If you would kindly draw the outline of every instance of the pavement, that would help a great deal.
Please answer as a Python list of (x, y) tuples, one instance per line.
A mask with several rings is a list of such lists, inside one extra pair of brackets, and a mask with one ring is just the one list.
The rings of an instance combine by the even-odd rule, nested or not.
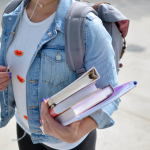
[[(120, 72), (118, 76), (120, 84), (133, 80), (139, 81), (136, 88), (127, 94), (122, 97), (122, 101), (120, 104), (118, 109), (112, 116), (115, 121), (116, 122), (114, 126), (103, 130), (97, 130), (97, 139), (96, 150), (142, 150), (150, 150), (150, 88), (150, 43), (149, 39), (150, 29), (150, 15), (149, 11), (150, 7), (150, 0), (111, 0), (110, 3), (121, 11), (124, 15), (130, 19), (130, 26), (127, 38), (126, 37), (128, 48), (124, 56), (121, 61), (124, 65)], [(16, 127), (15, 118), (13, 118), (8, 125), (4, 128), (0, 129), (0, 150), (8, 150), (12, 149), (14, 150), (18, 150), (17, 143), (15, 142), (11, 142), (12, 139), (16, 139)], [(0, 0), (0, 15), (2, 14), (4, 7), (10, 0)], [(94, 0), (92, 0), (92, 2), (97, 2)]]

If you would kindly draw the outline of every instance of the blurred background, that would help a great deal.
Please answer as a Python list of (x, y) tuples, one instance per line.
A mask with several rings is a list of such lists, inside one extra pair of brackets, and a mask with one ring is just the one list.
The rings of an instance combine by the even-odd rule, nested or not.
[[(137, 87), (127, 94), (121, 98), (122, 102), (120, 103), (119, 108), (112, 116), (115, 121), (116, 122), (114, 126), (107, 129), (101, 130), (97, 130), (97, 141), (96, 150), (143, 150), (150, 150), (150, 37), (149, 39), (150, 31), (150, 0), (110, 0), (106, 2), (110, 3), (122, 12), (126, 17), (130, 19), (130, 25), (128, 33), (126, 40), (127, 40), (128, 47), (126, 52), (121, 61), (124, 66), (120, 71), (118, 76), (119, 80), (119, 85), (129, 81), (134, 80), (138, 81)], [(8, 125), (4, 128), (0, 129), (0, 150), (8, 150), (12, 149), (14, 150), (18, 150), (17, 142), (11, 142), (12, 139), (16, 139), (16, 127), (15, 118), (13, 118)], [(0, 21), (5, 6), (10, 0), (0, 0)], [(88, 0), (94, 3), (101, 0)], [(1, 34), (1, 27), (0, 32)]]

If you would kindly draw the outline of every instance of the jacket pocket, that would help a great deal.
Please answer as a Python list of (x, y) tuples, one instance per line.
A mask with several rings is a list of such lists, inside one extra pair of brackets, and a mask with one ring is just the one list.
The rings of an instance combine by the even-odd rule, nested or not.
[(66, 83), (68, 80), (69, 82), (69, 75), (71, 72), (70, 68), (69, 67), (66, 59), (65, 50), (64, 48), (46, 48), (42, 50), (41, 57), (42, 81), (43, 82), (52, 86), (59, 86)]

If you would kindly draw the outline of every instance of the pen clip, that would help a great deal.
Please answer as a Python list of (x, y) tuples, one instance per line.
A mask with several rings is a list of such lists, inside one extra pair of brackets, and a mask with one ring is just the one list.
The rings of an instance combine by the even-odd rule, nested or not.
[(9, 72), (10, 65), (8, 65), (6, 72)]
[(48, 107), (50, 108), (48, 109), (51, 109), (55, 107), (57, 105), (54, 103)]

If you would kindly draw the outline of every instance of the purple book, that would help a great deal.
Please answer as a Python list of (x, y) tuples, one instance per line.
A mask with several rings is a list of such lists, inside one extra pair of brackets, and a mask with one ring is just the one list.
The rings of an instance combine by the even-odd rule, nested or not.
[[(135, 87), (136, 87), (137, 82), (135, 81), (130, 81), (132, 82), (128, 82), (122, 85), (118, 86), (114, 88), (114, 93), (107, 98), (96, 105), (89, 109), (83, 113), (65, 122), (61, 122), (61, 124), (66, 125), (71, 124), (71, 123), (76, 121), (79, 120), (80, 120), (88, 116), (96, 111), (109, 104), (118, 99), (129, 91)], [(92, 97), (91, 98), (92, 100)]]

